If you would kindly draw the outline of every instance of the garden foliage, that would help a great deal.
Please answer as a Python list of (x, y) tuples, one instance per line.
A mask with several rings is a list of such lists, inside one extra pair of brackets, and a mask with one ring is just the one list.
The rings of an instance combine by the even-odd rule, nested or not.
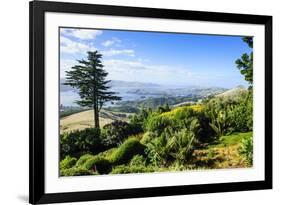
[[(239, 157), (230, 162), (240, 167), (242, 162), (247, 164), (244, 166), (252, 166), (253, 162), (253, 144), (252, 137), (243, 138), (239, 137), (239, 133), (251, 133), (253, 126), (253, 100), (252, 91), (248, 90), (247, 92), (239, 94), (239, 96), (234, 98), (218, 97), (210, 97), (201, 102), (194, 105), (186, 105), (173, 108), (165, 105), (156, 109), (142, 109), (131, 117), (129, 122), (115, 121), (106, 125), (102, 129), (92, 128), (62, 134), (60, 141), (60, 175), (67, 176), (105, 174), (144, 173), (148, 172), (169, 171), (177, 171), (202, 167), (217, 168), (230, 166), (229, 163), (218, 161), (226, 158), (223, 149), (228, 149), (228, 152), (235, 152)], [(224, 144), (222, 143), (231, 140), (231, 144)], [(212, 148), (217, 145), (218, 149)], [(207, 148), (203, 148), (208, 144)]]

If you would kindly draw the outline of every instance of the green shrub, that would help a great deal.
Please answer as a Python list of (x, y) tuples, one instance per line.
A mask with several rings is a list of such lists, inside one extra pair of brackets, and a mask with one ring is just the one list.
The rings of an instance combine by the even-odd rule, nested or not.
[(111, 158), (109, 157), (118, 149), (115, 147), (113, 148), (111, 148), (105, 151), (100, 153), (97, 155), (95, 156), (100, 157), (101, 157), (105, 159)]
[(148, 159), (149, 162), (155, 166), (166, 166), (169, 160), (170, 160), (169, 153), (169, 147), (167, 146), (168, 144), (169, 137), (167, 134), (163, 134), (149, 142), (146, 146), (145, 153), (147, 155)]
[(145, 130), (148, 131), (157, 133), (157, 135), (160, 135), (167, 127), (172, 125), (172, 120), (165, 116), (162, 116), (155, 113), (155, 114), (150, 116), (145, 123)]
[(60, 169), (66, 169), (70, 168), (74, 166), (77, 160), (76, 158), (68, 156), (67, 156), (62, 160), (60, 162)]
[(167, 146), (169, 151), (169, 155), (173, 156), (174, 158), (178, 163), (178, 164), (182, 164), (189, 161), (191, 157), (192, 152), (193, 152), (198, 141), (197, 140), (197, 133), (200, 126), (199, 121), (197, 120), (193, 120), (189, 127), (190, 128), (185, 128), (175, 133), (173, 137), (168, 140)]
[(103, 144), (105, 144), (108, 148), (115, 147), (121, 144), (128, 136), (136, 134), (140, 132), (141, 130), (136, 125), (127, 123), (128, 122), (120, 121), (115, 121), (111, 123), (104, 126), (102, 131), (103, 139)]
[(60, 171), (60, 175), (63, 176), (77, 176), (87, 175), (91, 175), (95, 174), (90, 171), (82, 167), (71, 167), (73, 168), (65, 169), (61, 169)]
[(199, 120), (193, 119), (189, 124), (185, 125), (187, 127), (178, 131), (168, 126), (161, 135), (153, 140), (146, 144), (147, 147), (145, 151), (148, 157), (149, 162), (153, 164), (158, 167), (165, 167), (169, 166), (172, 162), (177, 161), (182, 164), (190, 160), (193, 151), (198, 142), (197, 136), (200, 129), (200, 125)]
[(144, 156), (140, 155), (136, 155), (131, 159), (130, 164), (130, 166), (146, 166), (146, 158), (145, 160)]
[(206, 116), (204, 112), (200, 112), (198, 116), (198, 118), (200, 125), (201, 129), (198, 132), (198, 140), (203, 143), (209, 143), (214, 141), (215, 139), (215, 131), (210, 127), (211, 119), (207, 116)]
[(129, 162), (131, 158), (135, 155), (140, 154), (140, 155), (144, 154), (144, 152), (145, 146), (140, 143), (136, 138), (129, 138), (111, 155), (110, 160), (113, 164), (123, 164)]
[(239, 103), (233, 108), (231, 117), (232, 125), (234, 131), (239, 132), (247, 132), (252, 130), (253, 126), (253, 101), (252, 97), (253, 97), (251, 93), (249, 93), (245, 98), (241, 99), (240, 99)]
[(77, 166), (81, 166), (89, 159), (93, 157), (94, 156), (90, 154), (87, 154), (83, 155), (77, 160), (76, 165)]
[(154, 133), (150, 132), (146, 132), (145, 134), (144, 132), (142, 139), (139, 141), (143, 144), (147, 144), (151, 141), (156, 138), (156, 135)]
[(204, 114), (210, 119), (209, 125), (215, 133), (215, 138), (219, 139), (221, 136), (230, 134), (233, 132), (238, 131), (233, 124), (232, 115), (233, 117), (233, 110), (238, 106), (240, 106), (236, 104), (239, 103), (230, 99), (218, 98), (214, 98), (207, 103), (206, 106)]
[(215, 98), (209, 101), (206, 105), (204, 112), (205, 116), (210, 120), (209, 125), (213, 130), (218, 138), (224, 135), (228, 135), (234, 132), (247, 132), (252, 130), (253, 120), (252, 118), (253, 114), (253, 103), (252, 94), (249, 90), (246, 94), (244, 93), (238, 95), (235, 99)]
[(84, 163), (83, 167), (88, 170), (92, 170), (94, 172), (98, 172), (100, 174), (108, 174), (111, 170), (111, 163), (107, 160), (103, 158), (94, 156), (90, 158)]
[(101, 141), (100, 134), (100, 129), (94, 128), (86, 128), (86, 129), (79, 131), (75, 131), (61, 135), (60, 140), (60, 153), (62, 158), (63, 158), (67, 155), (74, 156), (79, 156), (86, 153), (91, 153), (96, 154), (104, 150), (105, 149)]
[[(179, 123), (180, 124), (185, 120), (192, 118), (196, 116), (197, 116), (197, 112), (192, 109), (193, 108), (188, 107), (184, 107), (181, 109), (178, 110), (180, 111), (174, 112), (173, 119), (176, 123), (177, 124)], [(183, 124), (182, 126), (184, 126)]]
[(243, 156), (246, 161), (248, 165), (248, 166), (252, 166), (253, 162), (253, 139), (249, 137), (250, 138), (246, 138), (242, 139), (241, 146), (239, 150), (239, 154)]

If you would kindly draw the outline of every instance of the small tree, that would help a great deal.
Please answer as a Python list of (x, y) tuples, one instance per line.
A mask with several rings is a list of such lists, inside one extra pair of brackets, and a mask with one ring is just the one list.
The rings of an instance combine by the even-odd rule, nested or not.
[[(243, 54), (240, 59), (237, 59), (235, 63), (240, 71), (241, 74), (244, 75), (246, 81), (250, 84), (250, 88), (252, 87), (253, 81), (253, 52), (251, 52), (250, 55), (246, 53)], [(253, 37), (244, 37), (242, 40), (246, 43), (247, 43), (250, 48), (252, 49), (253, 47)]]
[(87, 54), (87, 60), (78, 60), (79, 64), (72, 67), (70, 71), (66, 71), (66, 80), (65, 85), (69, 85), (73, 87), (78, 89), (80, 97), (80, 100), (76, 101), (77, 104), (83, 107), (88, 107), (94, 109), (94, 127), (99, 128), (99, 113), (105, 102), (121, 100), (121, 97), (115, 96), (116, 93), (109, 91), (110, 87), (108, 84), (111, 80), (106, 80), (108, 73), (102, 68), (104, 67), (101, 61), (102, 55), (96, 51), (92, 52), (88, 51)]

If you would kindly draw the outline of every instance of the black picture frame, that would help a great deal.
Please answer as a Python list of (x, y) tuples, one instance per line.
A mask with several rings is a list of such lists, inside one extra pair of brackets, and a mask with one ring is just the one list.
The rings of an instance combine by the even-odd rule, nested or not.
[[(115, 6), (55, 2), (37, 1), (30, 2), (30, 3), (30, 40), (29, 38), (30, 46), (30, 87), (30, 140), (29, 149), (30, 153), (29, 178), (29, 202), (33, 204), (84, 201), (112, 199), (132, 198), (175, 195), (223, 192), (251, 190), (272, 189), (272, 16), (237, 14), (193, 11), (162, 9)], [(128, 189), (99, 191), (94, 191), (63, 193), (45, 193), (45, 175), (44, 154), (45, 149), (44, 145), (45, 101), (44, 58), (44, 44), (45, 40), (44, 27), (44, 16), (45, 12), (79, 13), (82, 14), (95, 14), (117, 16), (146, 17), (168, 19), (194, 20), (214, 22), (240, 23), (251, 24), (259, 24), (265, 26), (265, 124), (265, 180), (261, 181), (253, 181), (229, 183), (186, 185), (162, 187)]]

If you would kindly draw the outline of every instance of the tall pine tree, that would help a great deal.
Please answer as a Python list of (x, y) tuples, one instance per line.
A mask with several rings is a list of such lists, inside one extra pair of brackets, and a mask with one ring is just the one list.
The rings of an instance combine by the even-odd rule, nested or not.
[(100, 127), (99, 122), (99, 113), (101, 109), (106, 102), (113, 101), (121, 100), (121, 97), (116, 96), (116, 93), (109, 91), (110, 87), (108, 84), (111, 80), (106, 80), (108, 73), (104, 70), (102, 62), (101, 63), (102, 55), (97, 51), (92, 52), (88, 51), (87, 54), (87, 60), (78, 60), (78, 65), (73, 66), (70, 71), (66, 71), (66, 80), (65, 85), (69, 85), (79, 90), (80, 100), (76, 101), (77, 104), (83, 107), (88, 107), (94, 109), (94, 127), (98, 128)]

